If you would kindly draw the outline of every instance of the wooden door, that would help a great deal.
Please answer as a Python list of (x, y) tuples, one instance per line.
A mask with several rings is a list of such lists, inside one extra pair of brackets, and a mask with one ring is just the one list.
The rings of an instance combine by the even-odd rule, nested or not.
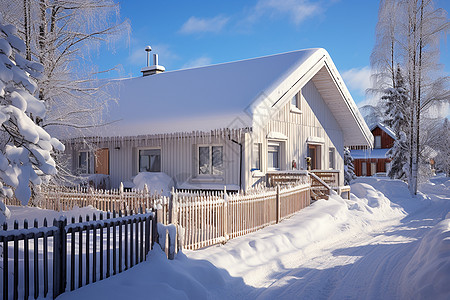
[(102, 148), (104, 149), (99, 149), (95, 151), (95, 174), (104, 174), (109, 175), (109, 149), (107, 148)]

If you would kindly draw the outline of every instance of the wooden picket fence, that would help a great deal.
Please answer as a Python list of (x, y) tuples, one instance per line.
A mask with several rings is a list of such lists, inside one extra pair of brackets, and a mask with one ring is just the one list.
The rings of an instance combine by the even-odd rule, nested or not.
[(183, 248), (193, 250), (219, 243), (223, 243), (230, 239), (256, 231), (266, 226), (277, 223), (304, 208), (310, 205), (310, 187), (309, 183), (296, 184), (298, 185), (280, 187), (269, 189), (264, 189), (246, 195), (236, 194), (227, 195), (226, 192), (212, 193), (186, 194), (182, 192), (174, 195), (169, 201), (169, 216), (173, 215), (172, 223), (178, 224), (184, 232)]
[(122, 211), (141, 208), (158, 210), (159, 222), (165, 224), (176, 224), (183, 231), (182, 248), (193, 250), (219, 243), (225, 243), (228, 239), (244, 235), (280, 221), (305, 207), (310, 205), (311, 183), (307, 176), (300, 176), (298, 181), (271, 188), (260, 188), (244, 193), (229, 194), (225, 191), (219, 192), (212, 192), (172, 191), (171, 196), (166, 197), (147, 190), (126, 192), (118, 190), (108, 191), (89, 189), (72, 189), (52, 187), (43, 187), (32, 204), (42, 208), (57, 210), (69, 210), (75, 207), (91, 206), (102, 211)]
[(0, 260), (2, 269), (1, 276), (3, 299), (28, 299), (31, 295), (34, 299), (51, 296), (54, 298), (68, 290), (73, 290), (124, 271), (145, 260), (149, 251), (156, 240), (156, 224), (153, 213), (126, 214), (106, 213), (106, 219), (101, 213), (97, 221), (95, 213), (91, 221), (87, 215), (85, 219), (81, 217), (76, 221), (73, 217), (69, 225), (66, 219), (54, 220), (52, 226), (48, 226), (46, 218), (40, 228), (36, 220), (33, 227), (29, 229), (27, 219), (21, 228), (16, 220), (13, 230), (8, 230), (6, 222), (0, 232), (0, 244), (3, 250)]
[[(58, 211), (67, 211), (77, 207), (82, 207), (91, 206), (99, 210), (112, 212), (113, 211), (124, 211), (129, 210), (138, 211), (141, 209), (145, 210), (153, 208), (156, 203), (166, 204), (167, 197), (163, 197), (159, 191), (150, 191), (146, 189), (142, 190), (138, 190), (124, 191), (120, 189), (108, 190), (103, 190), (81, 187), (75, 187), (71, 188), (59, 186), (51, 186), (41, 185), (37, 191), (36, 196), (29, 203), (30, 206), (35, 206), (44, 209), (48, 209)], [(16, 198), (5, 198), (4, 200), (6, 205), (22, 205)]]

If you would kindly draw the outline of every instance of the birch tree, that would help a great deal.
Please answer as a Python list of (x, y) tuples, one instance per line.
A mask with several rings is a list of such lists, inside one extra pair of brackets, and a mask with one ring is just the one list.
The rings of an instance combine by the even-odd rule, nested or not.
[[(386, 0), (381, 2), (379, 18), (377, 28), (389, 28), (392, 18), (385, 16), (390, 14), (388, 10), (382, 10), (383, 5), (389, 1), (392, 5), (396, 4), (396, 9), (391, 12), (397, 23), (392, 39), (391, 31), (377, 33), (377, 42), (372, 55), (379, 58), (388, 57), (393, 58), (394, 62), (400, 64), (406, 75), (406, 83), (411, 103), (409, 111), (410, 119), (410, 124), (407, 136), (409, 147), (408, 167), (408, 185), (412, 194), (417, 194), (419, 171), (424, 145), (421, 129), (424, 118), (431, 118), (430, 108), (443, 103), (448, 103), (450, 96), (448, 86), (448, 77), (443, 75), (442, 69), (439, 63), (439, 42), (448, 33), (449, 25), (446, 11), (442, 9), (435, 9), (433, 0)], [(391, 74), (392, 58), (389, 64), (372, 64), (377, 69), (377, 73)], [(388, 35), (386, 39), (395, 45), (391, 48), (383, 49), (379, 44), (378, 40)], [(392, 49), (397, 50), (397, 55), (392, 55)], [(392, 87), (396, 84), (392, 81)]]
[(112, 0), (0, 0), (3, 15), (6, 20), (17, 26), (19, 33), (26, 45), (26, 58), (40, 62), (44, 67), (43, 77), (39, 80), (39, 99), (45, 101), (48, 112), (46, 119), (41, 121), (43, 127), (49, 127), (60, 126), (80, 129), (94, 127), (102, 123), (102, 108), (107, 104), (108, 96), (104, 94), (100, 83), (95, 81), (93, 65), (90, 58), (93, 51), (98, 51), (100, 45), (104, 42), (111, 43), (129, 30), (128, 22), (120, 22), (119, 5)]
[(381, 0), (380, 3), (378, 15), (378, 22), (376, 26), (376, 37), (375, 44), (370, 58), (371, 68), (375, 71), (372, 77), (375, 84), (375, 92), (380, 92), (387, 88), (395, 88), (395, 68), (398, 57), (398, 44), (396, 40), (399, 29), (399, 24), (398, 19), (401, 12), (398, 1), (394, 0)]

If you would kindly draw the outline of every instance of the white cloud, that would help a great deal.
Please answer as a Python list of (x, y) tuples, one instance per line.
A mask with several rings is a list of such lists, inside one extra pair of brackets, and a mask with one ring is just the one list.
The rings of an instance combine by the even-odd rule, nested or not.
[(341, 74), (346, 85), (350, 90), (358, 91), (361, 94), (365, 94), (366, 90), (371, 87), (371, 80), (370, 78), (372, 74), (371, 68), (367, 66), (360, 68), (353, 68), (349, 70), (345, 71)]
[(202, 66), (209, 65), (212, 63), (212, 59), (210, 57), (204, 56), (202, 56), (198, 58), (197, 59), (191, 60), (186, 63), (182, 66), (182, 69), (198, 67)]
[(211, 32), (215, 33), (220, 32), (230, 19), (224, 16), (217, 16), (213, 18), (199, 18), (192, 16), (183, 24), (180, 30), (181, 33), (188, 34), (208, 32)]
[(267, 15), (274, 17), (288, 15), (293, 22), (297, 25), (304, 21), (306, 19), (313, 16), (318, 14), (322, 11), (321, 4), (317, 2), (313, 3), (308, 0), (259, 0), (255, 7), (253, 9), (248, 19), (251, 21), (255, 21)]

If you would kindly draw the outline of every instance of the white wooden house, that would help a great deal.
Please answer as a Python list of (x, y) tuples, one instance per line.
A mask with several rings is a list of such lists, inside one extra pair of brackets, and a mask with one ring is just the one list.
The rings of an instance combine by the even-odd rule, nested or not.
[[(329, 55), (324, 49), (308, 49), (263, 57), (202, 67), (164, 72), (157, 64), (143, 69), (144, 76), (150, 70), (153, 75), (115, 81), (119, 103), (109, 109), (110, 120), (118, 120), (106, 129), (99, 130), (95, 137), (75, 138), (66, 141), (66, 151), (71, 157), (73, 172), (100, 173), (109, 174), (112, 187), (118, 187), (122, 181), (128, 181), (140, 171), (164, 172), (173, 178), (177, 188), (202, 189), (223, 189), (225, 185), (228, 190), (246, 189), (258, 182), (264, 181), (268, 172), (307, 169), (306, 157), (311, 157), (311, 168), (326, 170), (332, 169), (341, 171), (340, 185), (343, 185), (343, 146), (373, 146), (373, 136), (360, 114), (353, 100)], [(83, 140), (93, 142), (97, 149), (94, 156), (84, 145)]]

